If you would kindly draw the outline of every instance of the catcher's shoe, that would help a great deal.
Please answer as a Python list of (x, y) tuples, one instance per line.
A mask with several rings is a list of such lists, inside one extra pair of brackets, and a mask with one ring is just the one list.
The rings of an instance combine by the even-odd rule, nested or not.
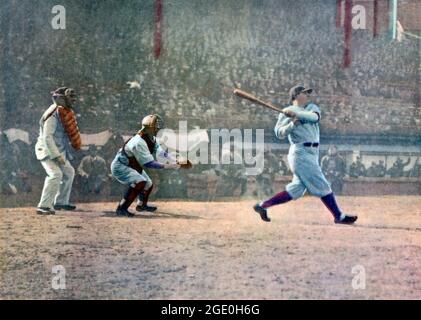
[(157, 209), (158, 208), (154, 206), (142, 205), (137, 205), (136, 207), (136, 211), (140, 212), (144, 211), (149, 212), (155, 212)]
[(260, 216), (263, 221), (269, 222), (271, 221), (267, 214), (267, 209), (261, 207), (259, 203), (256, 203), (253, 208)]
[(358, 218), (358, 216), (349, 215), (345, 215), (339, 219), (335, 219), (334, 223), (335, 222), (337, 224), (353, 224)]
[(72, 211), (76, 209), (76, 206), (71, 204), (64, 205), (60, 204), (55, 204), (54, 207), (55, 210), (61, 210)]
[(46, 207), (39, 207), (36, 209), (36, 213), (40, 215), (55, 215), (55, 211), (50, 208)]
[(132, 217), (136, 215), (132, 213), (126, 209), (122, 208), (119, 205), (116, 210), (116, 211), (117, 216), (121, 216)]

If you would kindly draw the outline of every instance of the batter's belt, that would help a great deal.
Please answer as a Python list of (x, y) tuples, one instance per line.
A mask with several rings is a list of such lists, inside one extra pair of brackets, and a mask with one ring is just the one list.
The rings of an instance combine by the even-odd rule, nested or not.
[(305, 142), (304, 141), (303, 146), (308, 147), (318, 147), (319, 145), (319, 143), (317, 142)]

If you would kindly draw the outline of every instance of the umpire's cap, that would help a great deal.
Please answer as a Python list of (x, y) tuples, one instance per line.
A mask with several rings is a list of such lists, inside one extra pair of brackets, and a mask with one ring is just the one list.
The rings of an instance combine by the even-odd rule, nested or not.
[(307, 88), (304, 86), (300, 84), (293, 87), (289, 90), (289, 99), (290, 97), (289, 103), (292, 103), (300, 93), (306, 93), (311, 94), (313, 91), (313, 89), (309, 88)]
[(72, 88), (65, 87), (61, 87), (52, 92), (53, 97), (64, 96), (75, 96), (76, 94), (74, 89)]

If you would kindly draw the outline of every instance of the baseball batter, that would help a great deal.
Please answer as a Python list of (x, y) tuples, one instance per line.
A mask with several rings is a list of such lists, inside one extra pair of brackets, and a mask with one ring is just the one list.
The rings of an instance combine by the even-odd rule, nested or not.
[[(146, 168), (155, 169), (170, 169), (189, 168), (191, 165), (189, 161), (187, 164), (180, 164), (161, 148), (159, 144), (156, 140), (156, 135), (163, 125), (162, 118), (158, 115), (147, 115), (142, 121), (142, 127), (140, 131), (124, 144), (118, 152), (111, 165), (111, 171), (113, 176), (121, 183), (129, 187), (125, 195), (118, 205), (116, 212), (117, 215), (131, 217), (135, 215), (128, 210), (135, 199), (139, 197), (139, 202), (135, 209), (138, 211), (144, 211), (153, 212), (158, 208), (147, 204), (153, 185), (152, 181), (144, 169)], [(160, 163), (155, 160), (157, 154), (168, 160), (169, 163), (165, 164)]]
[(261, 215), (262, 220), (269, 222), (270, 220), (267, 213), (267, 209), (275, 205), (298, 199), (304, 195), (306, 191), (320, 198), (333, 215), (335, 223), (352, 224), (357, 220), (357, 216), (347, 215), (340, 210), (337, 204), (329, 183), (326, 179), (319, 164), (319, 123), (321, 116), (320, 108), (315, 104), (310, 101), (310, 94), (314, 91), (301, 85), (297, 85), (290, 89), (289, 93), (291, 105), (283, 110), (280, 114), (274, 130), (277, 138), (281, 139), (287, 136), (291, 146), (289, 150), (288, 160), (293, 176), (292, 181), (286, 186), (286, 190), (279, 193), (270, 199), (254, 205), (254, 210)]

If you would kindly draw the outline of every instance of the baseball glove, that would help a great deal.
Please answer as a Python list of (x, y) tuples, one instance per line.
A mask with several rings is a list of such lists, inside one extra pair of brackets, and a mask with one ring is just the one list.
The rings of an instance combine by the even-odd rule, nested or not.
[(181, 169), (191, 169), (193, 167), (192, 163), (188, 160), (184, 161), (183, 162), (183, 163), (178, 162), (178, 165), (179, 163)]

